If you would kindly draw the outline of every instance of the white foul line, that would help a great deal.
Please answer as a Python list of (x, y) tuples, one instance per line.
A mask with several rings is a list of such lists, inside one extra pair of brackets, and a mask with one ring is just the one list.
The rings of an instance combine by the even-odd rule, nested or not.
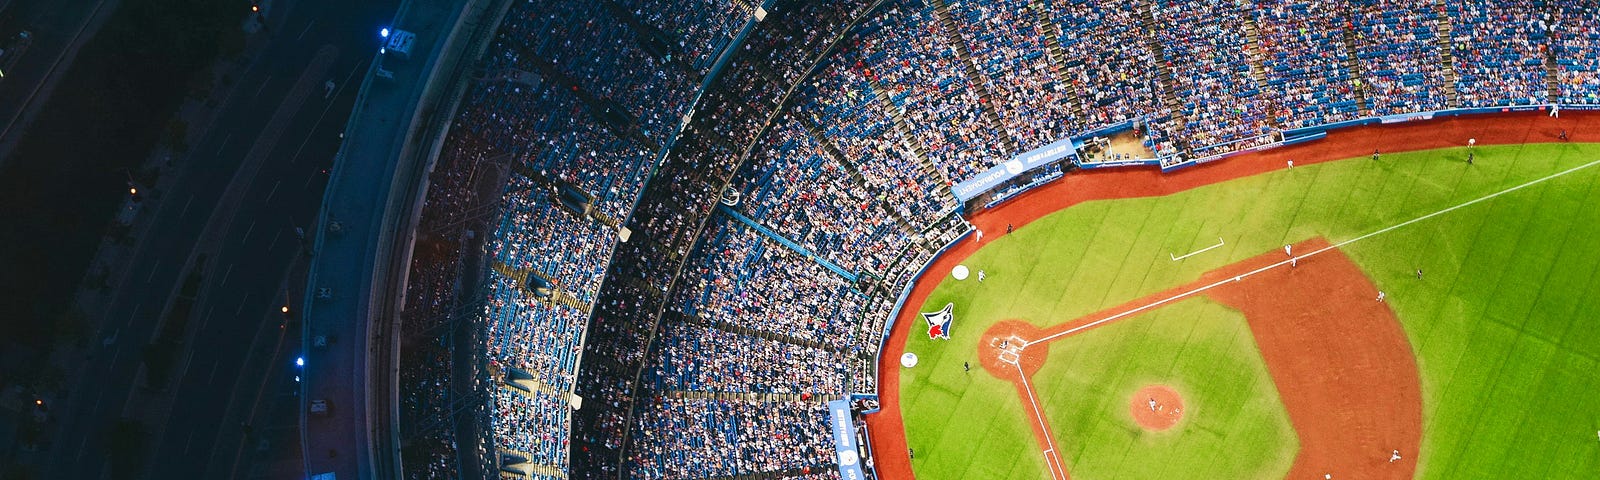
[(1183, 256), (1173, 256), (1169, 251), (1169, 257), (1171, 257), (1173, 261), (1179, 260), (1223, 246), (1225, 244), (1222, 238), (1219, 236), (1219, 243), (1187, 254)]
[(1219, 281), (1105, 318), (1023, 344), (1023, 349), (1034, 344), (1045, 342), (1108, 322), (1205, 291), (1231, 281), (1238, 281), (1245, 277), (1288, 264), (1294, 259), (1309, 257), (1409, 225), (1468, 206), (1478, 203), (1540, 183), (1600, 164), (1600, 159), (1490, 194), (1391, 226), (1331, 245), (1291, 259), (1277, 262), (1228, 279)]
[(1055, 451), (1053, 440), (1044, 418), (1035, 399), (1035, 395), (1027, 379), (1027, 376), (1018, 363), (1012, 365), (1016, 366), (1020, 378), (1028, 395), (1028, 399), (1041, 429), (1041, 434), (1046, 440), (1047, 444), (1047, 448), (1044, 452), (1046, 456), (1045, 460), (1052, 474), (1052, 479), (1060, 479), (1056, 472), (1061, 467), (1058, 461), (1056, 466), (1051, 466), (1052, 463), (1050, 453)]

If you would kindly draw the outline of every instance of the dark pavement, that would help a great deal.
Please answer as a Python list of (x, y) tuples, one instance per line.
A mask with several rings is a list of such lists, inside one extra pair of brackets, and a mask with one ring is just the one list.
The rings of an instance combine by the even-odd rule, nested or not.
[(30, 106), (37, 109), (52, 92), (54, 83), (69, 67), (78, 47), (90, 38), (104, 20), (118, 4), (118, 0), (1, 0), (7, 19), (5, 33), (10, 33), (11, 28), (30, 31), (33, 41), (16, 63), (4, 72), (5, 77), (0, 80), (0, 164), (9, 158), (8, 152), (14, 146), (32, 113), (27, 111)]
[[(329, 167), (362, 77), (378, 44), (376, 29), (393, 16), (397, 1), (325, 2), (277, 0), (268, 6), (267, 42), (236, 80), (214, 123), (177, 164), (177, 179), (156, 208), (141, 213), (152, 226), (138, 244), (126, 270), (113, 277), (114, 294), (99, 331), (117, 333), (117, 343), (95, 347), (86, 368), (73, 378), (73, 393), (52, 412), (57, 425), (44, 478), (99, 479), (109, 475), (103, 435), (118, 418), (166, 414), (166, 425), (147, 424), (147, 459), (141, 478), (245, 478), (253, 461), (298, 454), (294, 446), (269, 441), (264, 452), (260, 440), (283, 438), (281, 412), (295, 412), (294, 362), (300, 343), (297, 327), (286, 325), (278, 308), (291, 303), (288, 282), (293, 264), (303, 260), (295, 227), (311, 232)], [(172, 307), (189, 272), (201, 275), (183, 343), (164, 393), (148, 391), (136, 385), (143, 350), (153, 337), (164, 312)], [(324, 81), (335, 82), (334, 94), (325, 98)]]

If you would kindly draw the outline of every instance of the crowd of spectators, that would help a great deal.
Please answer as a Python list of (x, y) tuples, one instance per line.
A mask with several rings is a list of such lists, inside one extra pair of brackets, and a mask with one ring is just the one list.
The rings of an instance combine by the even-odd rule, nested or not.
[[(850, 36), (834, 57), (825, 64), (814, 80), (805, 86), (792, 110), (792, 116), (817, 126), (822, 140), (831, 143), (845, 161), (851, 162), (866, 187), (862, 193), (876, 197), (877, 203), (890, 210), (901, 219), (934, 217), (955, 207), (947, 190), (931, 179), (938, 176), (933, 166), (909, 146), (914, 144), (896, 124), (894, 118), (881, 113), (892, 101), (893, 92), (886, 87), (880, 74), (882, 50), (874, 49), (868, 35), (859, 34)], [(879, 27), (870, 23), (860, 27), (864, 30)], [(875, 15), (874, 20), (885, 18)]]
[(752, 228), (726, 215), (717, 215), (708, 229), (701, 248), (690, 259), (680, 279), (679, 298), (673, 304), (674, 310), (714, 323), (781, 335), (837, 349), (848, 346), (863, 297), (848, 280), (824, 267), (816, 259), (807, 257), (763, 236)]
[[(728, 38), (754, 7), (734, 0), (742, 9), (660, 11), (661, 17), (622, 18), (599, 2), (514, 1), (479, 68), (481, 80), (463, 97), (430, 182), (423, 222), (459, 234), (478, 213), (472, 181), (488, 163), (512, 172), (500, 193), (498, 217), (485, 222), (484, 265), (492, 265), (477, 298), (463, 299), (459, 293), (462, 259), (455, 240), (418, 244), (419, 256), (407, 288), (409, 330), (430, 332), (460, 304), (472, 303), (483, 320), (484, 350), (503, 384), (486, 392), (489, 446), (515, 461), (566, 471), (570, 416), (565, 395), (573, 390), (582, 336), (618, 237), (610, 223), (624, 221), (633, 210), (659, 145), (669, 143), (705, 69), (690, 69), (691, 59), (715, 55), (716, 38)], [(431, 341), (407, 342), (402, 363), (403, 423), (433, 423), (450, 408), (447, 393), (453, 365), (442, 335)], [(458, 475), (453, 459), (457, 446), (450, 428), (434, 428), (414, 444), (435, 446), (406, 458), (408, 478), (446, 478)], [(656, 32), (639, 32), (634, 25), (668, 18), (682, 19), (671, 25), (656, 25), (670, 37), (667, 52), (644, 49)], [(643, 340), (638, 340), (631, 351), (642, 352)]]
[(1551, 29), (1558, 63), (1559, 96), (1556, 102), (1572, 104), (1600, 104), (1600, 2), (1587, 0), (1568, 2), (1554, 2), (1558, 16)]
[(1069, 0), (1050, 3), (1051, 13), (1060, 32), (1059, 40), (1065, 60), (1063, 65), (1084, 102), (1083, 118), (1073, 123), (1073, 134), (1098, 130), (1127, 122), (1140, 122), (1145, 138), (1145, 145), (1158, 155), (1176, 153), (1171, 134), (1174, 128), (1172, 115), (1160, 98), (1161, 87), (1156, 77), (1155, 54), (1143, 39), (1147, 35), (1136, 10), (1129, 5), (1104, 4), (1095, 0)]
[(746, 334), (730, 332), (721, 327), (690, 321), (663, 323), (657, 335), (657, 348), (644, 377), (644, 385), (655, 391), (734, 393), (809, 394), (822, 398), (835, 398), (843, 393), (844, 366), (841, 356), (833, 351)]
[[(757, 8), (747, 0), (515, 1), (482, 67), (484, 80), (468, 90), (435, 173), (425, 214), (454, 225), (470, 214), (470, 180), (485, 161), (510, 170), (482, 253), (491, 268), (481, 293), (463, 300), (452, 277), (463, 260), (444, 243), (408, 285), (408, 303), (434, 311), (477, 300), (490, 364), (504, 379), (487, 400), (494, 447), (534, 463), (585, 475), (660, 478), (772, 475), (829, 478), (833, 452), (821, 399), (874, 388), (862, 374), (894, 294), (938, 248), (968, 230), (947, 189), (1022, 152), (1073, 135), (1132, 122), (1160, 154), (1205, 157), (1272, 141), (1275, 130), (1450, 106), (1450, 90), (1464, 106), (1546, 103), (1547, 62), (1554, 48), (1563, 101), (1596, 102), (1599, 39), (1593, 2), (1545, 9), (1532, 0), (1475, 0), (1463, 4), (1354, 0), (1343, 11), (1305, 0), (1062, 1), (1036, 7), (1024, 0), (969, 0), (943, 3), (944, 13), (925, 0), (892, 0), (863, 18), (866, 2), (775, 1), (744, 43), (730, 43)], [(409, 345), (402, 374), (409, 414), (419, 419), (446, 409), (450, 364), (445, 343)], [(689, 103), (718, 53), (731, 46), (732, 60), (695, 105)], [(1442, 21), (1453, 24), (1454, 46), (1442, 43)], [(443, 477), (449, 462), (421, 461), (442, 470), (413, 478)], [(565, 393), (584, 398), (583, 410), (569, 410)]]
[(514, 1), (503, 22), (484, 69), (492, 73), (508, 69), (540, 73), (551, 68), (592, 96), (622, 105), (646, 136), (660, 142), (673, 132), (700, 78), (684, 66), (667, 60), (670, 52), (650, 52), (642, 48), (643, 34), (630, 28), (626, 22), (604, 7), (603, 2), (581, 2), (546, 0)]
[(524, 461), (538, 465), (562, 466), (567, 464), (568, 420), (570, 409), (564, 398), (558, 398), (550, 393), (507, 385), (495, 389), (492, 395), (495, 438), (500, 442), (498, 446), (507, 454), (523, 457)]
[(629, 478), (652, 479), (729, 477), (757, 472), (782, 473), (784, 478), (837, 479), (839, 471), (831, 467), (835, 455), (826, 404), (803, 401), (770, 401), (734, 398), (675, 398), (651, 397), (640, 407), (635, 421), (639, 425), (631, 453), (626, 460)]
[(741, 173), (732, 188), (741, 193), (744, 203), (737, 208), (777, 233), (850, 272), (879, 272), (887, 266), (889, 248), (905, 236), (906, 228), (878, 200), (870, 189), (877, 186), (856, 183), (850, 169), (791, 119), (784, 119), (774, 126), (770, 136), (771, 142), (753, 157), (749, 168)]
[[(639, 464), (617, 465), (618, 454), (641, 459), (652, 457), (639, 453), (662, 451), (648, 440), (653, 435), (688, 438), (683, 431), (667, 426), (742, 418), (720, 448), (695, 450), (703, 457), (691, 465), (682, 461), (660, 468), (673, 468), (673, 477), (730, 475), (773, 474), (794, 462), (811, 462), (783, 475), (830, 479), (832, 453), (822, 451), (827, 432), (786, 422), (791, 433), (778, 432), (780, 425), (766, 423), (767, 415), (750, 410), (759, 405), (776, 415), (786, 412), (825, 428), (825, 413), (815, 402), (702, 398), (703, 409), (647, 412), (670, 394), (659, 390), (663, 384), (634, 385), (636, 379), (657, 356), (646, 352), (662, 347), (677, 326), (661, 314), (675, 288), (679, 271), (709, 243), (695, 247), (698, 236), (751, 147), (795, 85), (863, 7), (856, 2), (816, 2), (781, 0), (772, 5), (766, 18), (737, 49), (729, 66), (707, 91), (654, 178), (671, 180), (649, 182), (628, 222), (633, 238), (618, 245), (589, 326), (577, 393), (585, 399), (584, 408), (574, 412), (571, 478), (613, 478), (620, 468), (633, 469)], [(665, 470), (635, 470), (629, 475), (656, 478), (669, 475)], [(759, 458), (754, 451), (800, 456)], [(728, 412), (736, 417), (702, 412)], [(674, 369), (671, 378), (684, 378)], [(636, 421), (649, 415), (655, 421)], [(771, 329), (750, 332), (773, 334)]]
[(1260, 30), (1259, 40), (1263, 67), (1266, 78), (1264, 89), (1281, 97), (1275, 120), (1284, 129), (1301, 128), (1354, 119), (1361, 116), (1355, 89), (1354, 78), (1347, 69), (1350, 50), (1346, 44), (1342, 9), (1331, 9), (1308, 0), (1256, 0), (1256, 17)]
[(629, 9), (635, 18), (666, 33), (700, 74), (704, 75), (711, 67), (716, 57), (733, 39), (748, 17), (754, 13), (758, 0), (619, 0), (620, 4)]
[(1356, 57), (1364, 76), (1366, 96), (1372, 115), (1388, 115), (1408, 112), (1437, 110), (1448, 107), (1447, 86), (1447, 64), (1442, 55), (1439, 26), (1443, 11), (1432, 0), (1354, 0), (1349, 3), (1351, 24), (1356, 34)]
[(1190, 157), (1202, 157), (1265, 143), (1270, 126), (1265, 122), (1269, 108), (1261, 84), (1251, 75), (1245, 30), (1240, 28), (1240, 22), (1247, 17), (1243, 6), (1232, 0), (1155, 0), (1152, 11), (1158, 25), (1155, 34), (1163, 47), (1165, 67), (1172, 72), (1174, 93), (1182, 104), (1183, 134), (1190, 146)]
[(1457, 87), (1462, 106), (1473, 107), (1548, 104), (1547, 66), (1550, 12), (1544, 8), (1547, 2), (1532, 0), (1469, 0), (1456, 2), (1444, 2), (1452, 23), (1452, 54), (1459, 79)]
[(871, 71), (894, 105), (892, 113), (902, 116), (910, 131), (910, 138), (902, 140), (909, 149), (911, 144), (920, 144), (931, 162), (942, 171), (941, 178), (958, 182), (993, 166), (1010, 153), (1002, 139), (1003, 132), (983, 117), (983, 102), (962, 68), (962, 60), (941, 29), (931, 7), (920, 0), (892, 1), (881, 13), (866, 20), (857, 41), (869, 52), (868, 59), (873, 62), (862, 67)]
[(951, 5), (951, 14), (988, 91), (993, 97), (993, 105), (1007, 134), (1025, 150), (1061, 139), (1072, 133), (1075, 95), (1070, 86), (1059, 80), (1057, 69), (1049, 59), (1045, 48), (1046, 34), (1039, 31), (1040, 19), (1031, 9), (1029, 0), (968, 0)]
[(458, 318), (463, 300), (459, 280), (462, 274), (464, 238), (467, 229), (473, 226), (469, 215), (481, 201), (475, 190), (477, 176), (490, 174), (485, 170), (479, 170), (483, 159), (497, 147), (482, 135), (482, 123), (491, 120), (480, 108), (464, 108), (443, 143), (435, 167), (431, 172), (420, 223), (422, 232), (415, 244), (405, 290), (405, 306), (400, 317), (401, 331), (406, 334), (399, 366), (400, 426), (413, 440), (404, 451), (405, 478), (419, 480), (457, 477), (461, 474), (457, 457), (458, 448), (455, 429), (440, 427), (451, 412), (451, 391), (455, 384), (453, 346), (448, 335), (419, 335), (414, 332), (440, 332)]

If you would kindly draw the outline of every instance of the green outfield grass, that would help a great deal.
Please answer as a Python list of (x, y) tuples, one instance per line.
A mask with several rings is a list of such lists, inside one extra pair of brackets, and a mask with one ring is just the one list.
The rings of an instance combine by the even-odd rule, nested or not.
[[(1012, 386), (978, 370), (962, 373), (962, 361), (976, 362), (977, 335), (999, 319), (1018, 318), (1040, 326), (1056, 324), (1196, 279), (1201, 273), (1320, 234), (1336, 243), (1599, 159), (1600, 144), (1553, 144), (1478, 148), (1477, 165), (1464, 165), (1464, 149), (1446, 149), (1302, 166), (1156, 198), (1089, 202), (1055, 213), (1005, 236), (994, 235), (965, 264), (988, 272), (986, 282), (944, 280), (922, 307), (925, 312), (955, 302), (954, 339), (931, 341), (914, 329), (906, 350), (922, 356), (918, 367), (900, 371), (908, 444), (918, 452), (912, 464), (919, 478), (1049, 478)], [(1421, 478), (1504, 478), (1508, 471), (1525, 478), (1592, 478), (1600, 464), (1600, 299), (1600, 169), (1598, 165), (1351, 244), (1344, 249), (1387, 294), (1417, 355), (1422, 381), (1424, 432), (1418, 472)], [(1077, 478), (1145, 478), (1152, 471), (1121, 458), (1131, 450), (1157, 447), (1109, 423), (1127, 400), (1123, 385), (1140, 374), (1107, 368), (1153, 368), (1064, 361), (1064, 343), (1057, 343), (1040, 377), (1068, 378), (1049, 385), (1044, 405), (1063, 449), (1063, 457)], [(1261, 465), (1216, 466), (1217, 449), (1278, 452), (1280, 438), (1239, 415), (1206, 428), (1233, 433), (1197, 446), (1177, 446), (1193, 435), (1176, 431), (1159, 474), (1203, 478), (1233, 477), (1229, 472), (1283, 472), (1290, 458), (1265, 459)], [(1205, 402), (1272, 403), (1260, 389), (1235, 384), (1217, 386)], [(1101, 328), (1074, 337), (1112, 351), (1155, 340), (1116, 335), (1117, 328)], [(1168, 257), (1214, 244), (1222, 236), (1228, 245), (1178, 263)], [(1237, 355), (1220, 342), (1182, 355)], [(1216, 306), (1195, 321), (1212, 322), (1229, 315)], [(1102, 391), (1082, 392), (1085, 385), (1101, 385)]]

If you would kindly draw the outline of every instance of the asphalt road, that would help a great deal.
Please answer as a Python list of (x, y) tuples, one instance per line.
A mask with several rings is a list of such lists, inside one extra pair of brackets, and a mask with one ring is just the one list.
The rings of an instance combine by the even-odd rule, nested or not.
[(0, 80), (0, 165), (9, 157), (9, 151), (21, 137), (23, 128), (53, 91), (54, 84), (69, 67), (77, 49), (85, 41), (89, 39), (103, 21), (120, 2), (116, 0), (25, 0), (21, 1), (3, 1), (5, 13), (9, 17), (8, 26), (28, 30), (32, 36), (32, 42), (14, 66), (3, 73), (5, 77)]
[[(171, 400), (165, 425), (148, 425), (146, 478), (244, 478), (252, 461), (277, 454), (281, 446), (257, 451), (269, 427), (256, 427), (263, 416), (293, 402), (297, 329), (284, 327), (278, 308), (290, 301), (285, 282), (301, 251), (294, 227), (312, 231), (325, 179), (361, 79), (377, 46), (376, 29), (391, 17), (398, 1), (324, 2), (277, 0), (268, 11), (267, 45), (253, 58), (220, 108), (221, 114), (204, 136), (193, 141), (172, 188), (164, 192), (159, 207), (142, 212), (153, 225), (137, 245), (128, 269), (115, 278), (111, 305), (99, 331), (117, 333), (117, 343), (96, 347), (86, 368), (75, 376), (73, 394), (52, 412), (60, 428), (53, 436), (46, 478), (99, 479), (110, 475), (103, 437), (113, 423), (153, 397)], [(190, 268), (204, 278), (191, 310), (187, 339), (165, 392), (146, 392), (135, 384), (144, 347), (154, 337), (161, 314), (172, 305)], [(325, 95), (324, 81), (336, 82), (333, 95)]]

